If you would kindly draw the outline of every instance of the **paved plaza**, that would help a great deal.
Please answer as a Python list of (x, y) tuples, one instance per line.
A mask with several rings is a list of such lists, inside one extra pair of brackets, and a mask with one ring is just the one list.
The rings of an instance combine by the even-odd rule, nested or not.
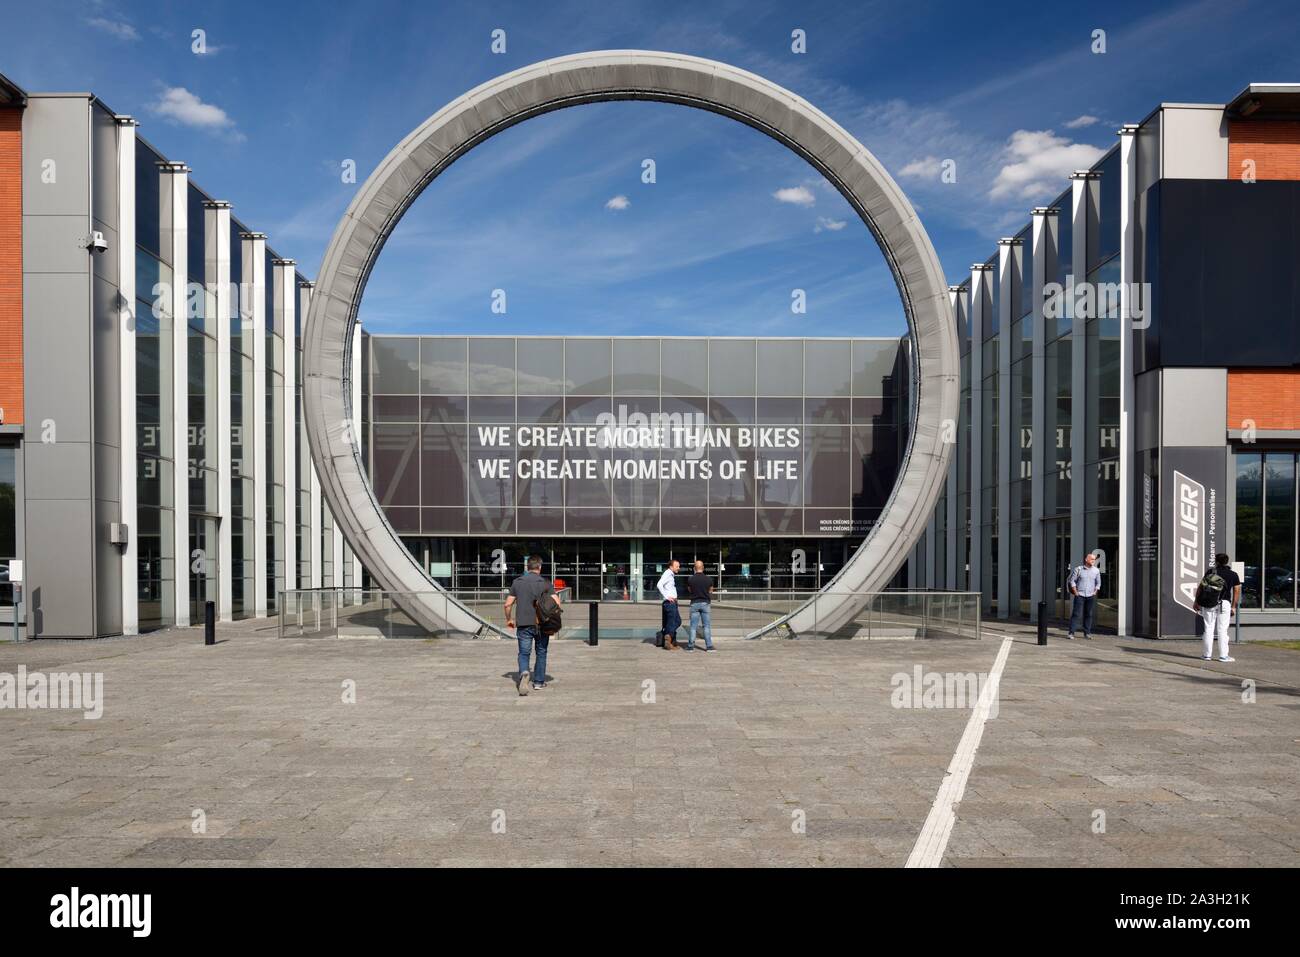
[(903, 866), (917, 840), (972, 716), (972, 707), (895, 707), (902, 675), (988, 673), (1007, 635), (1012, 639), (993, 716), (987, 721), (942, 859), (944, 865), (1197, 866), (1297, 865), (1300, 856), (1300, 651), (1245, 644), (1232, 664), (1201, 662), (1198, 642), (1094, 640), (1035, 645), (1029, 631), (989, 624), (982, 641), (720, 641), (718, 654), (661, 651), (642, 641), (553, 642), (548, 687), (521, 699), (513, 686), (515, 643), (497, 640), (278, 639), (274, 620), (220, 627), (218, 645), (205, 648), (198, 629), (178, 629), (137, 638), (0, 645), (0, 673), (100, 672), (103, 676), (103, 715), (92, 721), (71, 710), (0, 710), (0, 865), (756, 865)]

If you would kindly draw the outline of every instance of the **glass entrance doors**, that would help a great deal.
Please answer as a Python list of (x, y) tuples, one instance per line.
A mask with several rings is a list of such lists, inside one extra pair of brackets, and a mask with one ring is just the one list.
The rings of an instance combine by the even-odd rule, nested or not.
[(189, 535), (190, 539), (189, 565), (190, 585), (190, 623), (196, 625), (204, 622), (205, 603), (210, 600), (218, 603), (218, 518), (211, 516), (191, 514)]
[[(1082, 561), (1082, 556), (1074, 557), (1071, 550), (1070, 524), (1068, 519), (1047, 519), (1043, 521), (1043, 559), (1041, 566), (1044, 578), (1042, 591), (1049, 617), (1064, 621), (1069, 619), (1072, 607), (1072, 599), (1067, 586), (1067, 581), (1073, 565)], [(1034, 616), (1038, 612), (1031, 610)]]

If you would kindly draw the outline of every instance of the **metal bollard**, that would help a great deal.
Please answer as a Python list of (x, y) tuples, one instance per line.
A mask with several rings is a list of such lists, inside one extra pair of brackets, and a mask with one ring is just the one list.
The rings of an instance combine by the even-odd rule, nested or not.
[(1044, 647), (1047, 643), (1046, 602), (1041, 600), (1038, 604), (1037, 635), (1037, 644)]
[(593, 646), (598, 645), (599, 633), (598, 613), (599, 603), (594, 601), (589, 603), (589, 634), (588, 645)]
[(205, 645), (215, 645), (215, 601), (209, 600), (205, 602), (204, 611), (204, 627)]

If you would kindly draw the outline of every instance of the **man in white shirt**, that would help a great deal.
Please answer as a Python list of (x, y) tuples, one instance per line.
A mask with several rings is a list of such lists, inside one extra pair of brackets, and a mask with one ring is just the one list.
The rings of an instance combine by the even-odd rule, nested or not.
[(676, 574), (680, 568), (680, 561), (673, 559), (659, 580), (656, 587), (662, 598), (662, 617), (661, 630), (656, 636), (656, 646), (671, 650), (680, 650), (680, 646), (676, 641), (676, 633), (681, 624), (681, 619), (677, 603), (677, 591), (675, 581)]

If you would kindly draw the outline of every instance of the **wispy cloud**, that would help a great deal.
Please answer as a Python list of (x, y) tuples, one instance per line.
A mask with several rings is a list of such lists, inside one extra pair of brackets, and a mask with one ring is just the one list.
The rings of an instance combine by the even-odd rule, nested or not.
[(101, 16), (86, 18), (86, 24), (120, 40), (131, 41), (139, 40), (140, 36), (135, 27), (126, 21), (111, 19)]
[(997, 200), (1011, 198), (1027, 199), (1042, 194), (1059, 192), (1063, 181), (1071, 171), (1089, 167), (1101, 157), (1103, 150), (1085, 143), (1074, 143), (1050, 130), (1042, 131), (1017, 130), (1011, 136), (1003, 153), (1004, 162), (989, 192), (990, 198)]
[(933, 179), (938, 177), (943, 164), (939, 158), (929, 155), (923, 158), (911, 161), (899, 170), (898, 176), (902, 178), (921, 179)]
[(611, 198), (604, 204), (604, 208), (608, 210), (619, 211), (625, 210), (630, 207), (631, 203), (630, 199), (626, 195), (620, 194)]
[(1087, 114), (1083, 114), (1065, 123), (1064, 126), (1069, 129), (1076, 129), (1089, 127), (1099, 122), (1099, 118), (1095, 116)]
[(222, 108), (202, 101), (198, 96), (183, 87), (166, 87), (151, 108), (153, 112), (181, 125), (212, 132), (224, 132), (238, 139), (243, 139), (243, 135), (237, 130), (235, 122)]
[(777, 201), (805, 207), (809, 207), (815, 204), (817, 198), (807, 186), (799, 186), (782, 188), (775, 191), (772, 195)]
[(847, 226), (847, 220), (838, 220), (827, 217), (818, 217), (817, 223), (814, 228), (814, 232), (819, 233), (825, 231), (839, 231), (843, 229)]

